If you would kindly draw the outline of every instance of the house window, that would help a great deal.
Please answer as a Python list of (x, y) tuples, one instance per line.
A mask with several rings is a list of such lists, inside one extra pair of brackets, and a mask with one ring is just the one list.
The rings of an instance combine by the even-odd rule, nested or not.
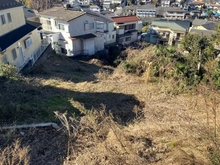
[(94, 29), (94, 23), (90, 23), (90, 30), (93, 29)]
[(109, 39), (111, 39), (111, 35), (109, 33)]
[(84, 30), (89, 30), (94, 29), (94, 23), (85, 23), (84, 26)]
[(12, 57), (14, 61), (16, 60), (17, 56), (16, 49), (14, 49), (16, 48), (12, 49)]
[(7, 13), (8, 22), (10, 22), (8, 23), (12, 22), (11, 14), (9, 13)]
[(104, 24), (103, 23), (99, 23), (98, 21), (97, 26), (97, 31), (105, 29), (104, 28)]
[(59, 29), (61, 30), (65, 30), (65, 28), (63, 24), (59, 24)]
[(128, 30), (135, 29), (135, 24), (131, 24), (129, 25), (125, 25), (125, 30)]
[(4, 15), (3, 15), (1, 15), (1, 20), (3, 26), (6, 22), (5, 17)]
[(90, 24), (86, 23), (84, 25), (84, 30), (89, 30), (89, 25)]
[(131, 41), (131, 37), (127, 37), (126, 36), (125, 41)]
[(51, 21), (49, 20), (45, 21), (47, 22), (47, 25), (51, 25)]
[(115, 35), (112, 35), (112, 39), (116, 38), (115, 37)]
[(57, 21), (56, 22), (56, 19), (54, 23), (56, 28), (58, 25)]
[(32, 44), (32, 39), (30, 37), (28, 38), (25, 40), (24, 39), (25, 47), (25, 48), (29, 48)]

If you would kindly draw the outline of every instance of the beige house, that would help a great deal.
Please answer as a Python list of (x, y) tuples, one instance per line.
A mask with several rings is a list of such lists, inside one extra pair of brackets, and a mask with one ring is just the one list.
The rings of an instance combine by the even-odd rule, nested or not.
[(174, 45), (179, 46), (179, 45), (181, 41), (188, 32), (191, 25), (191, 23), (190, 21), (182, 20), (157, 20), (152, 22), (150, 29), (151, 30), (157, 33), (157, 44), (163, 44)]
[(0, 3), (0, 63), (5, 63), (13, 65), (16, 67), (17, 71), (20, 71), (24, 66), (28, 64), (32, 66), (40, 56), (45, 49), (42, 47), (40, 33), (39, 29), (41, 24), (33, 22), (26, 21), (24, 15), (23, 6), (19, 3), (14, 0), (1, 0)]

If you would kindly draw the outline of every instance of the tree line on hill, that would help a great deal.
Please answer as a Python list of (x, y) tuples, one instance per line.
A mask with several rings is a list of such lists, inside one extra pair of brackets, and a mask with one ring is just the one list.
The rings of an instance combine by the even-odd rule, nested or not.
[(63, 0), (16, 0), (19, 2), (23, 4), (29, 8), (31, 8), (39, 11), (45, 9), (51, 8), (54, 4), (59, 3)]

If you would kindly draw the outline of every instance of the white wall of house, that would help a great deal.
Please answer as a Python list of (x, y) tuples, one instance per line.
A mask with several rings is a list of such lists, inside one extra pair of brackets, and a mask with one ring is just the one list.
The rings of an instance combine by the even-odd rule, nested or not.
[[(100, 34), (104, 35), (103, 40), (104, 38), (104, 43), (105, 45), (113, 43), (117, 42), (116, 41), (116, 31), (114, 29), (114, 23), (112, 22), (102, 22), (98, 21), (97, 24), (97, 35), (98, 33), (100, 37)], [(106, 31), (108, 32), (105, 32)], [(102, 33), (99, 33), (100, 32)]]
[[(124, 29), (124, 34), (125, 33), (131, 30), (140, 30), (141, 29), (140, 24), (141, 23), (138, 23), (142, 21), (134, 21), (136, 22), (126, 22), (122, 24), (124, 25), (119, 25), (115, 24), (115, 26), (117, 29), (117, 34), (120, 33), (121, 30), (123, 33), (123, 30), (120, 29)], [(134, 23), (135, 27), (131, 29), (125, 29), (125, 26), (128, 25), (133, 25)]]
[(91, 55), (95, 54), (95, 43), (93, 38), (91, 39), (89, 39), (83, 40), (83, 45), (85, 52), (85, 54), (90, 55)]
[(141, 17), (156, 17), (156, 9), (154, 8), (150, 9), (137, 9), (136, 12), (136, 16)]
[(100, 36), (95, 38), (95, 49), (96, 53), (98, 51), (100, 51), (104, 49), (103, 39), (104, 41), (104, 35), (102, 35)]
[(137, 32), (132, 32), (131, 38), (131, 42), (133, 42), (137, 41), (137, 37), (138, 38)]
[[(103, 26), (97, 28), (97, 19), (96, 21), (97, 16), (93, 16), (89, 14), (85, 14), (69, 22), (64, 22), (56, 20), (52, 17), (44, 16), (41, 17), (40, 20), (43, 25), (43, 29), (47, 30), (48, 31), (55, 32), (59, 33), (59, 38), (55, 37), (52, 38), (53, 42), (57, 42), (61, 43), (63, 48), (67, 49), (67, 55), (73, 55), (82, 54), (82, 50), (85, 49), (85, 53), (87, 53), (90, 55), (95, 53), (96, 52), (104, 49), (104, 44), (108, 44), (116, 42), (116, 32), (114, 29), (114, 23), (112, 22), (101, 22)], [(71, 37), (79, 36), (82, 35), (89, 34), (91, 33), (97, 36), (98, 37), (82, 40), (77, 39), (71, 40)], [(64, 39), (65, 41), (65, 46), (63, 42), (63, 41)], [(102, 32), (102, 35), (100, 35), (100, 32)], [(59, 39), (63, 39), (60, 42)]]
[(80, 39), (74, 39), (76, 40), (72, 40), (72, 51), (73, 55), (77, 55), (85, 53), (83, 51), (83, 41)]
[(69, 22), (69, 32), (71, 36), (77, 36), (86, 34), (91, 33), (95, 33), (96, 31), (96, 22), (95, 18), (91, 16), (86, 14), (87, 15), (84, 15), (80, 17)]

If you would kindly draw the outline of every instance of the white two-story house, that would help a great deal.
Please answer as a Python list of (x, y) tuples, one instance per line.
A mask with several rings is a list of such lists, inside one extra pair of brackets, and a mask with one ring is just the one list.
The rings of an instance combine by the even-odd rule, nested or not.
[[(105, 34), (109, 34), (114, 35), (113, 28), (106, 32), (104, 26), (109, 24), (104, 18), (104, 17), (97, 13), (90, 11), (74, 11), (70, 9), (67, 9), (59, 7), (56, 7), (49, 9), (40, 13), (40, 20), (45, 33), (53, 43), (55, 49), (58, 49), (60, 52), (69, 56), (82, 55), (92, 55), (99, 51), (104, 49), (105, 39)], [(97, 24), (100, 24), (101, 21), (103, 24), (103, 34), (100, 33), (101, 29), (97, 29)], [(107, 29), (110, 26), (106, 26)]]
[(186, 11), (184, 10), (167, 10), (164, 14), (164, 18), (167, 19), (182, 20), (184, 20), (186, 15)]
[(139, 19), (138, 17), (134, 16), (118, 16), (116, 17), (112, 17), (116, 29), (116, 33), (117, 39), (116, 37), (116, 42), (123, 45), (128, 45), (135, 41), (137, 41), (138, 37), (137, 31), (138, 32), (142, 27), (142, 23)]
[(144, 7), (140, 6), (136, 9), (136, 16), (141, 18), (150, 17), (156, 17), (156, 7), (153, 5), (144, 5), (142, 6)]
[(13, 65), (16, 67), (17, 71), (19, 71), (23, 68), (28, 64), (33, 65), (37, 60), (45, 49), (41, 42), (40, 31), (41, 24), (33, 22), (27, 21), (26, 22), (23, 9), (23, 5), (14, 0), (9, 0), (5, 1), (1, 0), (0, 3), (0, 64), (5, 63)]

